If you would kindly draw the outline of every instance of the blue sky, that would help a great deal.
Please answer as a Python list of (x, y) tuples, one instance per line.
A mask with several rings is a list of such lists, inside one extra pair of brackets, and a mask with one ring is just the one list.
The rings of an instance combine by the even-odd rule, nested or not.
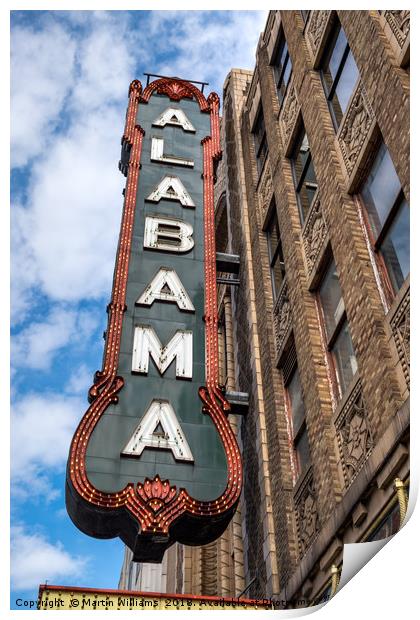
[(144, 71), (210, 82), (205, 94), (215, 89), (221, 95), (223, 80), (231, 67), (253, 68), (258, 37), (268, 12), (236, 11), (137, 11), (85, 12), (13, 11), (11, 18), (11, 149), (12, 342), (12, 438), (11, 553), (12, 607), (17, 597), (36, 600), (38, 585), (45, 582), (96, 587), (117, 587), (124, 547), (118, 539), (102, 541), (87, 537), (75, 528), (66, 513), (64, 503), (65, 466), (70, 439), (87, 406), (86, 396), (94, 372), (101, 367), (103, 340), (123, 200), (121, 194), (125, 180), (117, 168), (127, 101), (127, 88), (134, 77), (144, 81)]

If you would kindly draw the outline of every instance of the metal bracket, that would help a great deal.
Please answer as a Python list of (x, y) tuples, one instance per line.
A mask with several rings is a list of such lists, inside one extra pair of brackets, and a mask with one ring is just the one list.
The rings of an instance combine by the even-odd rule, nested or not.
[(240, 415), (242, 416), (247, 414), (249, 407), (249, 394), (244, 392), (228, 391), (225, 393), (225, 397), (231, 406), (231, 410), (230, 413), (234, 415)]
[(240, 263), (240, 259), (239, 255), (216, 252), (216, 267), (218, 272), (230, 273), (237, 275), (239, 274)]

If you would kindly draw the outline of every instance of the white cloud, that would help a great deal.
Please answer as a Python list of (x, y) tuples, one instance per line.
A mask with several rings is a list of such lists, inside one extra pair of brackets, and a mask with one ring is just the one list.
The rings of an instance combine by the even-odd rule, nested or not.
[(59, 24), (50, 22), (48, 28), (37, 32), (31, 29), (19, 26), (12, 29), (11, 42), (11, 129), (12, 166), (25, 166), (31, 158), (45, 151), (59, 120), (59, 116), (73, 79), (75, 52), (75, 43), (69, 35)]
[[(135, 12), (134, 17), (124, 11), (51, 13), (37, 23), (38, 30), (22, 25), (12, 28), (13, 72), (12, 109), (14, 118), (12, 143), (15, 165), (22, 165), (37, 155), (28, 175), (27, 198), (23, 206), (14, 208), (13, 223), (13, 319), (18, 322), (27, 316), (36, 287), (53, 300), (72, 301), (109, 295), (123, 201), (121, 193), (125, 180), (117, 170), (127, 99), (127, 86), (135, 76), (135, 63), (140, 58), (143, 69), (151, 69), (143, 63), (152, 63), (156, 72), (209, 81), (220, 92), (224, 78), (232, 66), (254, 66), (255, 48), (267, 12), (231, 11), (222, 12), (176, 11)], [(172, 60), (158, 63), (159, 54)], [(54, 133), (59, 120), (63, 120), (60, 130)], [(152, 35), (145, 43), (144, 30)]]
[(19, 323), (25, 319), (34, 301), (34, 292), (33, 287), (39, 280), (37, 265), (28, 237), (33, 226), (33, 213), (19, 204), (15, 204), (11, 211), (11, 246), (12, 250), (11, 271), (11, 303), (12, 313), (11, 317), (12, 323)]
[(66, 392), (72, 394), (86, 394), (88, 390), (91, 386), (93, 382), (93, 374), (91, 370), (84, 364), (83, 364), (73, 372), (66, 387)]
[(86, 569), (87, 559), (73, 555), (66, 550), (60, 542), (52, 543), (41, 534), (28, 532), (22, 525), (11, 527), (11, 581), (13, 590), (28, 590), (37, 588), (48, 579), (48, 581), (56, 582), (66, 578), (75, 578), (80, 579)]
[(128, 46), (124, 35), (125, 27), (123, 18), (116, 20), (106, 14), (95, 13), (95, 27), (86, 39), (81, 40), (78, 50), (78, 62), (79, 74), (75, 82), (70, 103), (73, 108), (83, 113), (116, 104), (120, 105), (127, 95), (128, 85), (133, 78), (134, 62), (134, 56)]
[(13, 490), (14, 495), (22, 499), (30, 495), (36, 498), (51, 500), (57, 496), (57, 490), (52, 487), (48, 475), (58, 473), (64, 469), (68, 454), (71, 439), (79, 421), (87, 407), (86, 400), (81, 398), (50, 393), (42, 394), (29, 394), (18, 400), (12, 409), (11, 428), (11, 466)]
[(75, 345), (89, 339), (98, 324), (97, 318), (87, 311), (79, 311), (67, 309), (60, 307), (53, 307), (45, 322), (32, 323), (18, 334), (12, 338), (12, 366), (24, 367), (41, 370), (48, 370), (55, 356), (65, 347)]
[(224, 79), (231, 68), (236, 67), (248, 69), (254, 69), (256, 45), (267, 17), (267, 11), (226, 11), (216, 14), (212, 11), (157, 11), (152, 13), (151, 22), (151, 29), (153, 36), (159, 43), (161, 52), (165, 52), (170, 59), (160, 64), (158, 72), (165, 75), (175, 75), (189, 79), (201, 80), (210, 82), (210, 88), (216, 89), (221, 97)]
[(31, 229), (25, 232), (31, 252), (34, 257), (40, 283), (44, 292), (53, 299), (68, 300), (97, 297), (110, 293), (113, 268), (123, 202), (122, 191), (124, 180), (116, 167), (119, 157), (120, 139), (123, 129), (123, 115), (108, 107), (99, 114), (94, 113), (78, 120), (65, 137), (55, 143), (44, 160), (34, 167), (29, 207), (33, 223)]

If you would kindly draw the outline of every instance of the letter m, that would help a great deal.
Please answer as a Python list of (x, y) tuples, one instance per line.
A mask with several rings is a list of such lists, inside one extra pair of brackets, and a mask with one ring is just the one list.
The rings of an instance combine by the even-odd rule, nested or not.
[(176, 377), (187, 379), (192, 379), (193, 345), (192, 331), (177, 330), (167, 345), (163, 346), (155, 331), (152, 327), (144, 325), (135, 326), (132, 360), (132, 371), (136, 373), (148, 374), (149, 362), (150, 355), (161, 375), (164, 373), (175, 358), (176, 360)]

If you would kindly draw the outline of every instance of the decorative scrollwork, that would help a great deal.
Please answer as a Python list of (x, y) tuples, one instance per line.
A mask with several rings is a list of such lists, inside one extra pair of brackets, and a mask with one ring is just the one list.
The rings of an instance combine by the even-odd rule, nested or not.
[(169, 480), (162, 481), (157, 474), (153, 480), (146, 478), (143, 484), (138, 482), (137, 489), (138, 495), (142, 498), (146, 505), (156, 514), (165, 504), (169, 504), (173, 500), (177, 493), (176, 486), (170, 486)]
[(369, 455), (373, 447), (373, 439), (365, 408), (360, 380), (356, 384), (335, 422), (340, 454), (344, 475), (346, 485), (349, 486), (357, 473)]
[(286, 147), (293, 133), (298, 116), (300, 108), (294, 84), (293, 77), (289, 84), (280, 116), (280, 127), (284, 146)]
[(375, 117), (366, 92), (360, 80), (354, 92), (354, 93), (346, 114), (337, 137), (339, 146), (341, 151), (348, 175), (350, 176), (355, 166), (360, 153), (366, 142), (369, 138), (370, 131), (375, 122)]
[(391, 30), (394, 35), (397, 42), (400, 48), (404, 48), (403, 47), (410, 33), (410, 10), (386, 10), (382, 12), (382, 13)]
[(410, 388), (410, 289), (408, 289), (397, 309), (391, 321), (391, 326), (397, 348), (399, 358), (407, 385)]
[(327, 229), (322, 212), (320, 199), (318, 191), (317, 191), (313, 199), (302, 234), (305, 251), (308, 273), (310, 275), (316, 263), (327, 235)]
[(144, 89), (143, 93), (140, 97), (140, 101), (147, 103), (149, 100), (153, 92), (166, 95), (172, 100), (179, 101), (183, 98), (196, 99), (202, 111), (210, 111), (211, 105), (216, 99), (218, 105), (219, 99), (217, 93), (210, 93), (209, 97), (206, 99), (202, 92), (192, 84), (178, 78), (162, 78), (152, 82)]
[(270, 204), (273, 194), (273, 186), (272, 181), (271, 174), (267, 161), (266, 163), (262, 178), (258, 188), (258, 193), (261, 213), (263, 222)]
[(321, 42), (331, 11), (325, 10), (312, 10), (309, 17), (309, 22), (306, 29), (306, 37), (309, 43), (312, 52), (315, 57), (318, 51), (319, 46)]
[(309, 469), (299, 487), (294, 499), (296, 515), (300, 556), (302, 556), (312, 543), (319, 531), (319, 523), (317, 503), (313, 480), (312, 469)]

